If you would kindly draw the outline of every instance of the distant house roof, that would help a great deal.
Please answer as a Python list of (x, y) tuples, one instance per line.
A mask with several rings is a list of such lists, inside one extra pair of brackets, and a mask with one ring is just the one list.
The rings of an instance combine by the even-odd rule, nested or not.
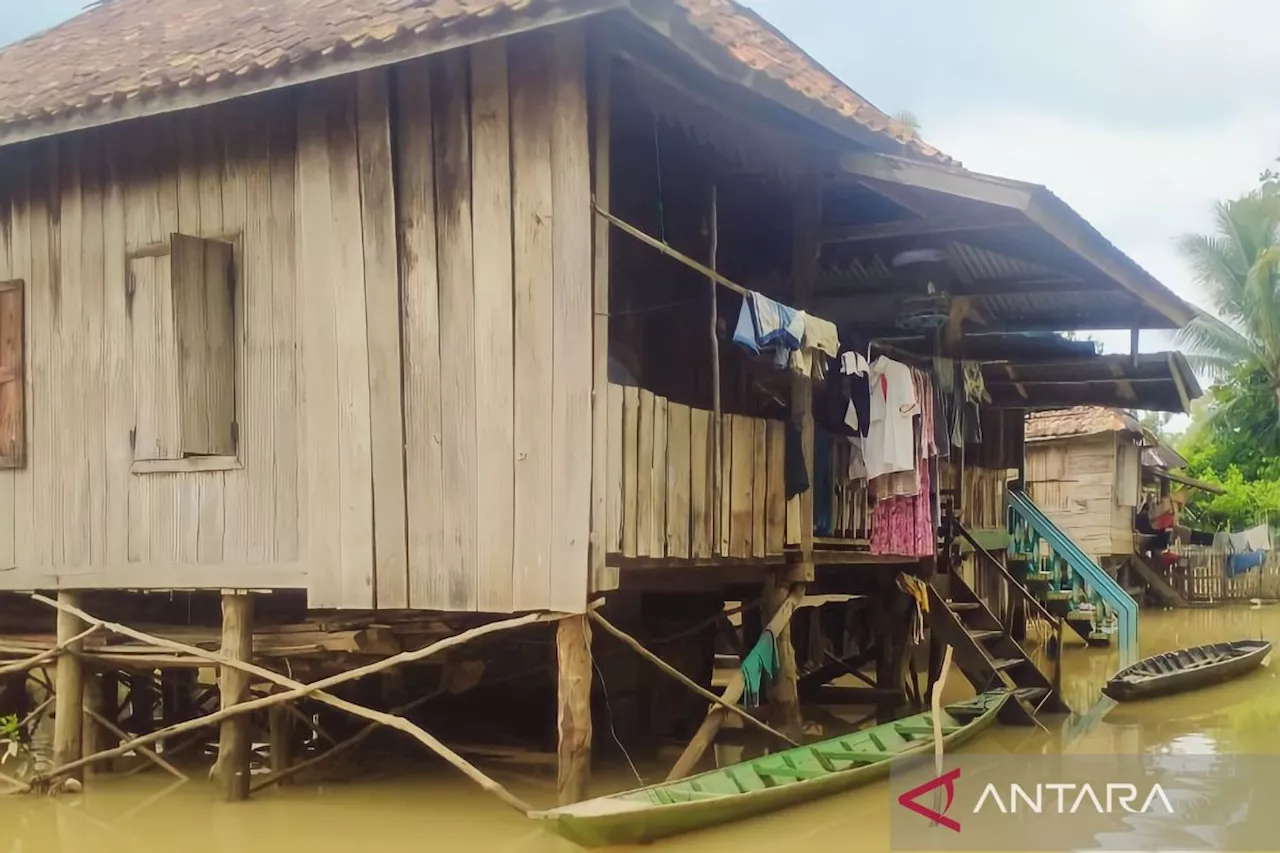
[(717, 64), (733, 66), (741, 83), (776, 82), (830, 125), (876, 143), (871, 147), (946, 161), (950, 159), (918, 139), (911, 130), (873, 106), (755, 14), (732, 0), (198, 0), (102, 0), (71, 20), (0, 51), (0, 144), (226, 99), (280, 86), (390, 63), (540, 25), (625, 8), (679, 46)]
[(1121, 410), (1099, 407), (1084, 406), (1050, 411), (1036, 412), (1029, 416), (1026, 428), (1026, 441), (1057, 439), (1088, 436), (1106, 433), (1125, 432), (1141, 435), (1144, 429), (1133, 416)]

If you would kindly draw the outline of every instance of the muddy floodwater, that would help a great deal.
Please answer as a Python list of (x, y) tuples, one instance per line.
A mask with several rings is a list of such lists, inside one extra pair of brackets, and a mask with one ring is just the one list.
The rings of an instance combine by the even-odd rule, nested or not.
[[(176, 786), (156, 772), (102, 781), (82, 796), (0, 798), (0, 853), (95, 853), (100, 850), (157, 853), (361, 853), (368, 851), (483, 851), (487, 853), (555, 853), (579, 849), (551, 836), (448, 768), (434, 766), (409, 772), (385, 771), (344, 783), (308, 784), (267, 792), (244, 804), (222, 804), (210, 784), (198, 779)], [(1069, 644), (1065, 656), (1064, 692), (1077, 714), (1052, 730), (995, 727), (967, 749), (988, 753), (1040, 754), (1064, 751), (1083, 754), (1157, 752), (1280, 754), (1280, 666), (1271, 666), (1234, 683), (1152, 703), (1129, 705), (1092, 720), (1101, 685), (1115, 668), (1115, 653)], [(646, 848), (656, 853), (747, 853), (869, 851), (889, 849), (890, 798), (888, 783), (880, 783), (839, 796), (738, 824), (683, 836)], [(1141, 635), (1143, 655), (1205, 642), (1280, 636), (1280, 607), (1143, 612)], [(534, 805), (549, 805), (554, 798), (554, 771), (547, 767), (485, 768)], [(625, 766), (597, 769), (597, 790), (601, 793), (636, 784), (633, 772)], [(664, 768), (654, 765), (637, 768), (650, 781), (656, 781)], [(955, 672), (947, 693), (962, 696), (966, 687)]]

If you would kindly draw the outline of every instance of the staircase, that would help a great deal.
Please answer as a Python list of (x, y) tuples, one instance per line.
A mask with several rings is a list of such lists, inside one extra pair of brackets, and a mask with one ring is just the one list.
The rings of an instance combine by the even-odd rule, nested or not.
[(1189, 606), (1187, 601), (1168, 581), (1160, 570), (1151, 564), (1146, 556), (1135, 551), (1129, 560), (1129, 566), (1145, 584), (1150, 593), (1159, 599), (1165, 605), (1182, 608)]
[(1022, 492), (1009, 490), (1010, 558), (1024, 567), (1027, 587), (1044, 608), (1066, 619), (1067, 623), (1090, 643), (1108, 643), (1114, 636), (1118, 647), (1121, 669), (1138, 661), (1137, 603), (1104, 569), (1095, 562), (1041, 511), (1039, 507)]
[(935, 587), (930, 587), (930, 613), (933, 631), (940, 640), (953, 647), (956, 664), (978, 692), (1004, 687), (1011, 691), (1015, 701), (1006, 703), (999, 716), (1002, 722), (1018, 725), (1033, 725), (1038, 713), (1055, 713), (1067, 710), (1061, 700), (1059, 688), (1060, 662), (1055, 657), (1052, 676), (1046, 676), (1013, 635), (1028, 614), (1052, 626), (1060, 649), (1062, 624), (1037, 602), (999, 560), (979, 545), (961, 524), (953, 522), (958, 533), (969, 541), (978, 557), (1003, 576), (1006, 591), (1003, 618), (997, 616), (959, 575), (953, 572), (949, 578), (949, 597), (945, 598)]

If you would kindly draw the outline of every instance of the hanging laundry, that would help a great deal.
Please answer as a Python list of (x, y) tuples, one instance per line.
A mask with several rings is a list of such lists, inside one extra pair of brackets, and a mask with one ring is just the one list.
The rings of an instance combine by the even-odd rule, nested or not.
[(877, 501), (873, 510), (871, 548), (871, 554), (913, 557), (934, 556), (936, 531), (933, 519), (933, 500), (931, 496), (931, 483), (930, 466), (927, 460), (922, 460), (918, 463), (921, 488), (919, 495), (908, 497), (894, 497)]
[(967, 400), (971, 403), (991, 403), (992, 399), (985, 386), (985, 382), (980, 363), (972, 361), (963, 361), (962, 365), (965, 393)]
[(775, 366), (783, 367), (787, 365), (791, 353), (801, 347), (805, 331), (805, 314), (755, 292), (751, 292), (748, 297), (744, 297), (733, 339), (738, 344), (755, 356), (771, 352)]
[(802, 312), (804, 325), (804, 333), (800, 349), (791, 355), (791, 366), (803, 375), (809, 375), (819, 379), (824, 379), (826, 375), (826, 363), (828, 358), (835, 359), (840, 353), (840, 341), (838, 331), (834, 323)]
[(916, 459), (913, 421), (920, 408), (910, 367), (881, 356), (871, 367), (870, 420), (864, 452), (869, 477), (873, 478), (899, 471), (911, 471), (915, 466)]
[(742, 661), (740, 668), (743, 678), (743, 703), (745, 707), (759, 707), (765, 687), (775, 682), (780, 667), (776, 639), (771, 631), (765, 629), (758, 642)]
[(911, 619), (910, 635), (909, 639), (912, 644), (920, 644), (926, 639), (925, 628), (926, 617), (929, 612), (928, 586), (925, 582), (915, 576), (904, 573), (899, 573), (896, 580), (898, 588), (913, 599), (913, 611)]

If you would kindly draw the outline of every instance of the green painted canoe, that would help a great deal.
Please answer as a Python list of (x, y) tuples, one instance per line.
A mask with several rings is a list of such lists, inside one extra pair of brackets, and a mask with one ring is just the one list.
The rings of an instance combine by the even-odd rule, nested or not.
[[(923, 713), (886, 724), (682, 779), (603, 797), (547, 811), (530, 813), (530, 817), (544, 822), (551, 831), (582, 846), (589, 847), (642, 843), (779, 809), (841, 792), (887, 777), (893, 758), (933, 750), (933, 714)], [(1011, 692), (1003, 690), (985, 693), (967, 701), (946, 706), (941, 720), (944, 747), (954, 749), (991, 725)]]

